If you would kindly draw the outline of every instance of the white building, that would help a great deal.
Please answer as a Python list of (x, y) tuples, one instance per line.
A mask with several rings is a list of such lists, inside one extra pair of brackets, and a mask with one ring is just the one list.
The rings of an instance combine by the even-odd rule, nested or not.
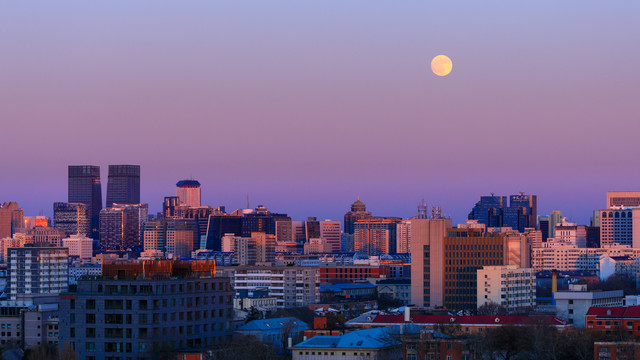
[(244, 290), (251, 292), (255, 290), (267, 289), (269, 297), (275, 297), (279, 308), (299, 307), (319, 302), (320, 298), (319, 285), (319, 268), (315, 267), (300, 267), (290, 266), (284, 267), (268, 266), (239, 266), (237, 267), (219, 267), (217, 272), (231, 278), (232, 286), (237, 293)]
[(623, 290), (603, 291), (587, 291), (587, 285), (583, 284), (569, 284), (569, 291), (559, 291), (554, 294), (556, 306), (556, 316), (561, 319), (567, 321), (577, 327), (584, 327), (585, 323), (585, 315), (591, 306), (609, 307), (614, 306), (623, 306), (623, 301), (624, 297)]
[(600, 230), (601, 246), (605, 246), (612, 245), (616, 243), (622, 245), (628, 245), (634, 248), (640, 248), (640, 207), (615, 207), (600, 211)]
[(535, 271), (531, 268), (520, 268), (514, 265), (508, 266), (486, 266), (477, 271), (477, 303), (479, 307), (485, 304), (494, 303), (502, 306), (510, 312), (535, 307), (536, 289), (536, 282)]
[(85, 261), (90, 262), (92, 258), (93, 254), (93, 239), (86, 237), (82, 235), (71, 235), (71, 236), (62, 240), (63, 247), (69, 249), (69, 256), (77, 256), (81, 261)]
[(73, 263), (69, 268), (69, 284), (77, 284), (78, 279), (84, 276), (101, 276), (102, 273), (101, 264), (87, 264)]
[(17, 296), (21, 295), (42, 294), (58, 294), (62, 291), (66, 291), (68, 287), (68, 249), (56, 247), (13, 247), (8, 249), (8, 287), (10, 300), (16, 300)]
[(611, 256), (608, 254), (604, 254), (600, 256), (599, 267), (600, 270), (599, 277), (602, 282), (614, 274), (622, 274), (635, 278), (637, 273), (640, 272), (640, 258), (627, 256)]

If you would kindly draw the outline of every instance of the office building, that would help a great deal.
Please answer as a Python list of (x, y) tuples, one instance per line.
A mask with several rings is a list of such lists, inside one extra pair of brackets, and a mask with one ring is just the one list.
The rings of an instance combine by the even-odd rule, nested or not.
[(383, 254), (395, 254), (397, 247), (396, 239), (397, 233), (396, 225), (398, 221), (382, 218), (372, 218), (355, 221), (354, 225), (354, 250), (360, 252), (364, 253), (370, 256), (375, 256)]
[(580, 226), (576, 223), (572, 223), (568, 222), (566, 218), (563, 218), (562, 221), (555, 226), (555, 241), (575, 245), (580, 248), (584, 248), (587, 247), (587, 231), (585, 226)]
[(143, 236), (144, 224), (148, 218), (148, 204), (114, 204), (113, 207), (103, 209), (100, 213), (100, 248), (103, 250), (126, 250), (138, 247), (143, 248)]
[(242, 237), (250, 237), (252, 232), (264, 232), (265, 234), (274, 235), (276, 234), (276, 220), (279, 221), (283, 219), (291, 219), (285, 214), (273, 213), (269, 211), (264, 206), (260, 205), (251, 212), (244, 214), (241, 219), (242, 229)]
[(502, 306), (506, 310), (511, 313), (529, 310), (533, 308), (536, 304), (536, 282), (535, 271), (531, 268), (523, 268), (513, 265), (506, 266), (485, 266), (477, 270), (477, 304), (478, 308), (484, 305), (491, 304), (497, 304)]
[(177, 196), (181, 205), (185, 205), (189, 207), (200, 207), (201, 201), (201, 196), (200, 183), (195, 180), (180, 180), (176, 185), (176, 198)]
[(563, 212), (560, 210), (553, 210), (549, 215), (549, 223), (548, 238), (555, 238), (555, 229), (556, 225), (562, 222), (563, 216)]
[(624, 207), (640, 207), (640, 191), (610, 191), (606, 193), (606, 208), (608, 209)]
[(171, 254), (176, 258), (190, 258), (193, 251), (199, 249), (198, 223), (192, 219), (170, 219), (166, 221), (166, 232), (164, 240), (166, 245), (166, 253)]
[(90, 262), (92, 258), (93, 254), (93, 240), (84, 236), (78, 235), (71, 235), (71, 236), (62, 240), (62, 247), (67, 248), (69, 257), (77, 257), (80, 261), (85, 262)]
[(53, 204), (53, 227), (63, 231), (65, 237), (73, 235), (91, 236), (91, 227), (90, 208), (88, 205), (77, 203), (71, 203), (57, 202)]
[(538, 219), (538, 229), (540, 230), (542, 237), (541, 242), (546, 242), (549, 237), (549, 228), (550, 220), (549, 216), (539, 216)]
[(106, 207), (112, 207), (114, 203), (125, 204), (140, 204), (140, 165), (109, 165), (106, 201)]
[(206, 236), (206, 249), (216, 251), (222, 251), (222, 238), (227, 234), (232, 234), (235, 236), (242, 236), (242, 216), (224, 215), (211, 215), (208, 220)]
[(165, 238), (166, 234), (166, 219), (162, 217), (153, 219), (146, 222), (145, 225), (143, 237), (144, 251), (146, 252), (155, 250), (160, 251), (164, 253), (166, 250), (166, 242)]
[(88, 236), (94, 239), (98, 239), (99, 227), (100, 227), (99, 218), (102, 207), (102, 192), (100, 178), (100, 170), (99, 166), (83, 165), (78, 166), (68, 166), (68, 203), (81, 203), (89, 206), (90, 230)]
[(411, 221), (411, 232), (412, 236), (411, 251), (411, 279), (413, 280), (411, 284), (411, 303), (419, 307), (435, 307), (444, 305), (444, 295), (443, 291), (444, 283), (444, 239), (447, 229), (451, 227), (452, 223), (451, 219), (440, 218), (436, 219), (429, 219), (413, 218)]
[(65, 236), (64, 235), (64, 231), (48, 227), (34, 227), (34, 228), (22, 230), (20, 231), (26, 236), (32, 239), (32, 242), (37, 246), (58, 246), (58, 247), (62, 245), (62, 240)]
[(0, 207), (0, 238), (10, 237), (19, 229), (23, 227), (24, 220), (23, 217), (23, 209), (19, 207), (16, 202), (4, 202)]
[(78, 280), (78, 284), (61, 295), (60, 314), (60, 343), (68, 342), (81, 359), (92, 360), (149, 358), (151, 352), (162, 344), (177, 350), (200, 350), (230, 341), (233, 320), (232, 295), (228, 278), (214, 276), (215, 264), (211, 261), (165, 261), (103, 263), (103, 277)]
[(613, 208), (599, 211), (601, 215), (600, 224), (600, 242), (603, 247), (612, 245), (616, 243), (622, 245), (628, 245), (636, 248), (640, 248), (640, 207), (626, 207), (622, 208)]
[(352, 204), (349, 212), (344, 215), (344, 234), (354, 235), (354, 225), (356, 221), (368, 219), (372, 217), (371, 213), (366, 211), (366, 206), (358, 197), (356, 201)]
[(10, 300), (16, 300), (19, 295), (56, 295), (67, 289), (68, 283), (68, 249), (56, 247), (40, 247), (27, 246), (23, 247), (12, 247), (7, 249), (8, 259), (8, 283), (7, 287)]
[(485, 224), (487, 228), (492, 227), (510, 227), (521, 232), (526, 228), (536, 228), (537, 224), (537, 195), (527, 195), (520, 193), (521, 194), (509, 196), (511, 204), (507, 205), (507, 198), (504, 196), (481, 196), (480, 200), (471, 211), (468, 216), (468, 220), (478, 220), (479, 223)]
[(45, 216), (24, 216), (23, 218), (24, 220), (24, 224), (23, 228), (26, 229), (32, 229), (36, 227), (46, 227), (50, 226), (49, 219)]

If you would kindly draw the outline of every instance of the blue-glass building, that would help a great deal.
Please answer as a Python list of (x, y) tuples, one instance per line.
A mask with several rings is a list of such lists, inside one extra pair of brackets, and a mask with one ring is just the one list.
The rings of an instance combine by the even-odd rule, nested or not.
[(469, 214), (468, 219), (473, 220), (478, 220), (478, 222), (484, 224), (488, 227), (510, 227), (521, 232), (526, 228), (536, 228), (537, 222), (537, 199), (536, 195), (528, 195), (521, 194), (517, 195), (511, 195), (507, 205), (507, 196), (482, 196), (480, 200), (474, 207)]

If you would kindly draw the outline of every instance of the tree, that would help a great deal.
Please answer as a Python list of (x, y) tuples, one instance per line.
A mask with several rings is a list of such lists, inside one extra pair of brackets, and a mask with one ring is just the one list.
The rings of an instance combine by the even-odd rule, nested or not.
[(253, 306), (249, 309), (248, 314), (245, 323), (247, 323), (254, 320), (259, 320), (263, 318), (263, 316), (262, 312), (257, 309), (257, 308)]
[(508, 312), (505, 307), (497, 303), (493, 302), (489, 302), (482, 305), (477, 309), (477, 315), (488, 316), (504, 316), (508, 314)]
[(148, 351), (151, 358), (157, 360), (175, 360), (177, 352), (174, 346), (170, 343), (166, 341), (162, 341), (158, 342), (153, 342)]
[(58, 348), (56, 345), (48, 344), (39, 344), (32, 347), (26, 350), (23, 356), (23, 360), (58, 360)]
[(208, 353), (208, 360), (278, 360), (283, 359), (283, 356), (278, 355), (274, 350), (272, 345), (261, 342), (250, 336), (235, 335), (231, 342), (226, 342), (212, 348)]
[(68, 341), (66, 341), (63, 346), (62, 351), (60, 355), (60, 360), (77, 360), (78, 358), (77, 354), (76, 353), (71, 347)]

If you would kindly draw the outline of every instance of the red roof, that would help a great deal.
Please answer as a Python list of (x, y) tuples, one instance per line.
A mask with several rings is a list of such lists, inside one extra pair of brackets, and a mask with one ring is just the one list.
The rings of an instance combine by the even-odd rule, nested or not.
[(604, 318), (640, 318), (640, 306), (631, 306), (627, 307), (590, 307), (586, 315), (591, 315)]
[[(411, 315), (411, 322), (415, 324), (432, 324), (487, 325), (503, 324), (518, 325), (530, 325), (539, 324), (559, 326), (566, 326), (568, 323), (552, 316), (460, 316), (438, 315)], [(372, 322), (380, 324), (385, 323), (404, 323), (404, 315), (377, 315)]]

